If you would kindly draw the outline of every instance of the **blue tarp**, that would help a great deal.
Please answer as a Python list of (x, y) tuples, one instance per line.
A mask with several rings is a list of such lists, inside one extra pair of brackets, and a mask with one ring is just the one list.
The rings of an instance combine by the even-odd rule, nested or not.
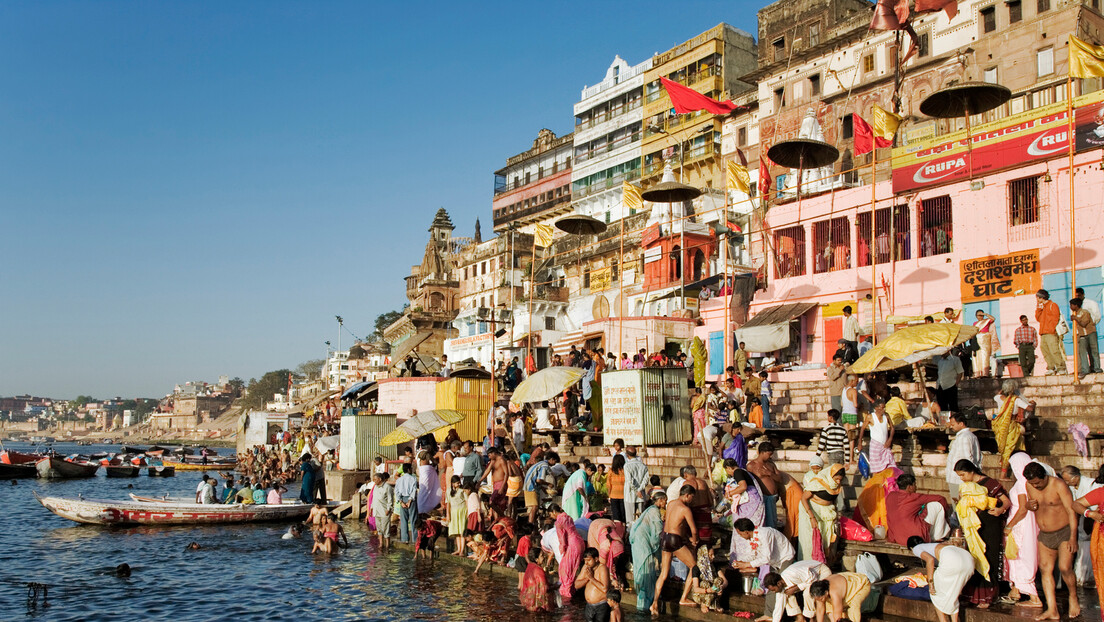
[(360, 382), (351, 386), (345, 391), (341, 395), (341, 399), (348, 399), (355, 396), (355, 395), (368, 386), (371, 382)]

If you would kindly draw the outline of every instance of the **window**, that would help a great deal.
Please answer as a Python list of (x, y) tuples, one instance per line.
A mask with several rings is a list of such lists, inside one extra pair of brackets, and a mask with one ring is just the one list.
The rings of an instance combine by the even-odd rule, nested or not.
[(746, 127), (738, 128), (737, 137), (737, 142), (738, 146), (746, 146), (747, 142), (747, 131)]
[(1041, 77), (1050, 75), (1054, 73), (1054, 63), (1053, 48), (1049, 47), (1039, 50), (1037, 53), (1037, 66), (1038, 76)]
[(927, 57), (930, 53), (930, 37), (929, 33), (923, 33), (919, 35), (918, 54), (919, 57)]
[(1013, 0), (1006, 2), (1007, 7), (1008, 7), (1009, 23), (1012, 24), (1016, 23), (1022, 20), (1022, 5), (1021, 0)]
[(525, 174), (525, 184), (529, 184), (531, 180), (531, 173), (527, 171)]
[[(879, 264), (891, 261), (911, 259), (910, 229), (910, 219), (907, 205), (897, 205), (892, 208), (893, 216), (891, 220), (891, 207), (882, 208), (875, 211), (874, 234), (874, 260)], [(856, 221), (857, 253), (857, 263), (859, 267), (869, 266), (871, 259), (871, 218), (868, 212), (858, 214)]]
[(992, 67), (984, 70), (984, 81), (988, 83), (996, 84), (998, 83), (997, 74), (997, 67)]
[(680, 246), (677, 245), (673, 247), (671, 254), (672, 258), (673, 278), (676, 279), (682, 278), (682, 264), (683, 254)]
[(814, 222), (814, 248), (816, 252), (814, 259), (814, 273), (820, 273), (851, 268), (850, 255), (850, 233), (848, 219), (844, 217)]
[(774, 62), (779, 62), (785, 59), (785, 37), (777, 38), (772, 44), (774, 58), (773, 58)]
[(775, 255), (775, 274), (777, 278), (785, 278), (803, 275), (806, 273), (805, 256), (805, 231), (803, 226), (798, 225), (777, 230), (774, 235)]
[(811, 96), (819, 96), (821, 93), (821, 76), (818, 74), (809, 77), (810, 91)]
[(815, 23), (808, 26), (808, 47), (814, 47), (820, 44), (820, 23)]
[(921, 257), (925, 257), (949, 253), (953, 250), (952, 208), (951, 198), (947, 195), (922, 200), (918, 211)]
[(589, 267), (585, 267), (583, 274), (583, 284), (582, 288), (585, 290), (590, 288), (591, 272)]
[(1050, 0), (1037, 0), (1037, 13), (1043, 13), (1049, 11), (1050, 7)]
[(487, 271), (487, 266), (485, 261), (481, 263), (481, 275), (485, 275)]
[(1010, 222), (1013, 226), (1039, 222), (1039, 206), (1038, 201), (1039, 175), (1030, 177), (1013, 180), (1008, 183), (1008, 197)]
[(842, 135), (844, 139), (848, 139), (853, 138), (853, 118), (852, 114), (848, 114), (843, 117), (842, 122)]
[(785, 105), (785, 90), (783, 86), (774, 90), (775, 96), (775, 109), (777, 110)]
[(869, 54), (864, 56), (862, 60), (863, 68), (863, 73), (869, 73), (874, 71), (875, 67), (874, 58), (874, 54)]
[(989, 33), (996, 30), (996, 25), (995, 8), (991, 6), (980, 11), (981, 20), (984, 33)]
[(545, 330), (556, 330), (556, 321), (555, 317), (551, 316), (547, 316), (544, 318)]

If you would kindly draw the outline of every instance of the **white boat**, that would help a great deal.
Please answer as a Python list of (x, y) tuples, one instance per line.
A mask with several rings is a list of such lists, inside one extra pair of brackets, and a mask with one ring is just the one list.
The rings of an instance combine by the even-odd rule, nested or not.
[(61, 517), (80, 523), (117, 526), (136, 525), (185, 525), (227, 523), (240, 523), (302, 519), (308, 515), (312, 505), (300, 503), (288, 503), (279, 505), (205, 504), (168, 502), (120, 501), (57, 497), (43, 497), (35, 493), (35, 498), (47, 509)]

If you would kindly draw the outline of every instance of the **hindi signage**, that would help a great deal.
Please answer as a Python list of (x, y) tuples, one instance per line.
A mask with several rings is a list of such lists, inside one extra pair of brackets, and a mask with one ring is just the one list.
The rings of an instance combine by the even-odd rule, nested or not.
[(643, 410), (643, 390), (640, 375), (635, 373), (608, 373), (602, 375), (602, 409), (604, 440), (606, 445), (612, 444), (614, 439), (623, 439), (626, 445), (642, 445), (644, 441), (641, 418)]
[(960, 265), (962, 303), (976, 302), (1017, 295), (1032, 294), (1041, 287), (1041, 279), (1039, 250), (1035, 249), (998, 256), (993, 256), (963, 260)]
[(606, 267), (595, 270), (591, 273), (590, 280), (590, 289), (591, 293), (604, 291), (610, 289), (612, 282), (612, 271), (610, 267)]

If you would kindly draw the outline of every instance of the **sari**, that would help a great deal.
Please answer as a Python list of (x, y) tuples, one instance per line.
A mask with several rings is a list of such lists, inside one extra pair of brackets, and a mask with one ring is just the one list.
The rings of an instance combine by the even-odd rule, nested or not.
[(547, 572), (538, 564), (531, 562), (527, 565), (522, 581), (520, 591), (520, 602), (528, 612), (551, 611), (551, 603), (549, 595)]
[(366, 506), (368, 509), (366, 523), (371, 531), (376, 531), (376, 523), (375, 518), (371, 511), (375, 488), (374, 485), (369, 491), (367, 498)]
[(959, 612), (959, 600), (963, 587), (974, 572), (974, 561), (970, 553), (958, 547), (945, 546), (939, 554), (937, 566), (933, 574), (934, 593), (930, 595), (932, 603), (939, 612), (953, 616)]
[(564, 511), (556, 518), (555, 527), (558, 538), (561, 555), (558, 570), (560, 582), (559, 593), (564, 599), (570, 599), (574, 592), (574, 581), (580, 566), (585, 543), (576, 530), (574, 520)]
[(744, 471), (745, 491), (738, 495), (733, 490), (739, 486), (735, 478), (730, 478), (725, 485), (725, 495), (731, 505), (730, 513), (731, 517), (726, 523), (735, 524), (735, 521), (741, 518), (749, 518), (757, 527), (764, 526), (766, 510), (765, 512), (764, 496), (754, 476)]
[[(1100, 602), (1104, 602), (1104, 533), (1102, 523), (1095, 523), (1093, 529), (1090, 542), (1090, 550), (1093, 574)], [(1085, 505), (1098, 506), (1104, 505), (1104, 488), (1096, 488), (1083, 497)]]
[[(1005, 561), (1005, 577), (1023, 594), (1038, 596), (1035, 580), (1038, 567), (1037, 562), (1037, 544), (1038, 530), (1034, 512), (1026, 511), (1024, 517), (1014, 526), (1007, 538), (1007, 547), (1008, 555)], [(1023, 469), (1033, 461), (1027, 454), (1017, 453), (1010, 458), (1010, 466), (1016, 477), (1016, 483), (1008, 494), (1012, 504), (1008, 516), (1014, 516), (1020, 509), (1019, 497), (1027, 494)], [(1014, 548), (1016, 555), (1011, 555)]]
[(631, 549), (634, 587), (637, 594), (637, 608), (642, 611), (650, 608), (655, 596), (654, 590), (659, 571), (661, 537), (663, 522), (658, 506), (649, 506), (631, 526), (628, 533)]
[[(839, 535), (839, 525), (838, 514), (835, 503), (824, 505), (811, 501), (809, 505), (813, 513), (813, 518), (803, 517), (798, 521), (798, 534), (802, 560), (824, 560), (833, 558)], [(825, 492), (831, 495), (842, 494), (842, 487), (837, 487), (833, 475), (844, 472), (843, 464), (834, 464), (816, 474), (808, 474), (805, 479), (806, 483), (805, 490), (811, 492)]]
[(904, 472), (894, 466), (883, 470), (872, 475), (863, 486), (858, 498), (858, 503), (860, 514), (868, 529), (872, 531), (878, 526), (882, 526), (888, 530), (889, 523), (886, 505), (886, 495), (896, 489), (896, 477)]
[(690, 406), (692, 412), (693, 432), (693, 439), (692, 444), (702, 444), (702, 438), (701, 433), (707, 424), (705, 407), (706, 405), (706, 396), (703, 394), (694, 397)]
[(466, 527), (467, 517), (466, 493), (463, 489), (459, 489), (448, 496), (448, 518), (449, 522), (448, 537), (463, 536)]
[(442, 492), (439, 486), (439, 477), (436, 469), (432, 465), (424, 464), (419, 467), (417, 502), (418, 512), (428, 514), (439, 506), (442, 498)]
[(987, 604), (992, 602), (997, 595), (999, 582), (1003, 573), (1003, 538), (1004, 516), (992, 516), (987, 510), (997, 507), (998, 497), (1007, 494), (999, 482), (984, 476), (978, 483), (965, 482), (959, 487), (960, 500), (956, 510), (970, 553), (974, 557), (976, 575), (964, 592), (973, 604)]
[(786, 521), (783, 532), (788, 538), (792, 539), (798, 537), (797, 528), (801, 513), (801, 501), (804, 491), (800, 484), (791, 479), (786, 486), (784, 501), (784, 506), (786, 510)]
[(586, 473), (584, 469), (580, 466), (566, 481), (562, 495), (562, 506), (565, 512), (574, 520), (580, 518), (589, 512), (589, 504), (585, 495)]
[(1025, 449), (1023, 436), (1024, 432), (1023, 426), (1014, 419), (1018, 395), (1002, 396), (1005, 400), (992, 420), (992, 428), (998, 447), (998, 454), (1000, 454), (1002, 472), (1006, 472), (1009, 466), (1010, 458), (1015, 451)]
[(624, 553), (625, 524), (608, 519), (601, 518), (593, 520), (589, 526), (587, 540), (589, 547), (596, 548), (599, 552), (599, 559), (601, 563), (607, 566), (611, 573), (615, 573), (618, 558)]

